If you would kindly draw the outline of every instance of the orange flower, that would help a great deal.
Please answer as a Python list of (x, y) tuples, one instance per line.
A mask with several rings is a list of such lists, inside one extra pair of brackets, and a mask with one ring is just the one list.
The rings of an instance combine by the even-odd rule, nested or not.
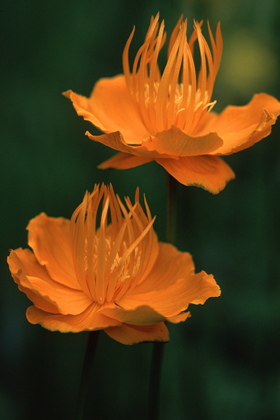
[[(153, 219), (145, 200), (145, 211), (139, 203), (139, 190), (136, 191), (134, 205), (127, 197), (124, 204), (114, 193), (112, 186), (108, 187), (96, 185), (92, 193), (86, 193), (83, 201), (73, 213), (71, 220), (60, 218), (52, 218), (43, 213), (31, 220), (27, 228), (29, 232), (28, 243), (33, 250), (19, 248), (11, 252), (8, 261), (11, 273), (20, 290), (24, 292), (33, 303), (27, 310), (27, 320), (33, 324), (40, 324), (47, 329), (65, 332), (75, 332), (104, 329), (109, 336), (123, 344), (132, 344), (144, 341), (167, 341), (169, 337), (164, 321), (176, 323), (186, 320), (190, 315), (186, 310), (189, 304), (203, 304), (208, 298), (220, 295), (220, 290), (213, 277), (202, 271), (195, 275), (193, 262), (189, 253), (180, 252), (171, 244), (159, 243), (153, 228)], [(100, 227), (96, 228), (98, 218)]]
[[(234, 178), (234, 171), (218, 156), (234, 153), (247, 148), (270, 134), (271, 128), (280, 112), (280, 103), (273, 97), (263, 93), (254, 96), (249, 105), (237, 107), (229, 106), (219, 115), (211, 111), (217, 101), (211, 99), (215, 80), (219, 68), (222, 51), (222, 38), (219, 23), (214, 37), (208, 24), (210, 46), (202, 34), (202, 23), (194, 22), (194, 29), (189, 41), (186, 37), (187, 21), (180, 18), (170, 38), (167, 63), (161, 75), (158, 65), (159, 53), (165, 41), (164, 22), (159, 23), (159, 14), (152, 18), (144, 42), (136, 54), (132, 68), (130, 70), (128, 54), (134, 31), (130, 35), (123, 52), (123, 65), (124, 75), (99, 80), (93, 90), (90, 99), (68, 90), (64, 95), (71, 99), (77, 113), (107, 134), (95, 136), (87, 132), (89, 138), (121, 152), (99, 166), (103, 169), (109, 168), (122, 169), (131, 168), (154, 160), (182, 184), (199, 186), (213, 193), (217, 193), (223, 189), (228, 181)], [(195, 65), (194, 56), (195, 46), (199, 49), (200, 65)]]

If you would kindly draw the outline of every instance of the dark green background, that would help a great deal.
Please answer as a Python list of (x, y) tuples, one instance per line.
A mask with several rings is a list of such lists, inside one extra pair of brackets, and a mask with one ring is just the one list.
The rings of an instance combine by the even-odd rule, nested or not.
[[(86, 189), (91, 190), (95, 182), (112, 182), (118, 194), (132, 196), (137, 185), (145, 192), (153, 214), (157, 214), (156, 229), (160, 238), (164, 240), (165, 206), (165, 172), (154, 163), (124, 172), (96, 170), (96, 165), (114, 154), (111, 150), (90, 141), (84, 135), (86, 129), (94, 130), (89, 124), (77, 117), (70, 102), (60, 94), (68, 88), (87, 96), (99, 77), (112, 76), (121, 72), (121, 52), (133, 25), (137, 26), (134, 48), (140, 45), (151, 15), (159, 10), (170, 31), (181, 13), (190, 18), (210, 20), (212, 27), (221, 20), (225, 47), (223, 59), (214, 94), (218, 110), (229, 104), (246, 104), (254, 93), (265, 91), (279, 98), (279, 28), (280, 4), (278, 0), (240, 0), (140, 1), (118, 0), (110, 1), (70, 0), (24, 1), (1, 1), (0, 13), (1, 79), (1, 209), (0, 370), (0, 417), (5, 420), (46, 419), (71, 419), (75, 404), (87, 335), (51, 333), (26, 321), (24, 312), (30, 302), (17, 288), (7, 271), (6, 258), (9, 248), (26, 247), (26, 225), (31, 218), (43, 211), (50, 216), (69, 216), (81, 200)], [(163, 420), (175, 419), (210, 420), (275, 420), (280, 418), (280, 369), (279, 354), (280, 298), (279, 259), (280, 125), (273, 127), (273, 134), (252, 148), (226, 159), (236, 173), (236, 177), (218, 197), (196, 188), (179, 187), (179, 202), (177, 247), (193, 254), (197, 269), (213, 273), (222, 290), (222, 297), (208, 301), (204, 306), (191, 307), (193, 317), (181, 325), (170, 325), (171, 341), (166, 346), (163, 374), (161, 416)], [(101, 333), (88, 401), (87, 419), (145, 419), (147, 414), (148, 375), (152, 346), (148, 344), (131, 347), (120, 345)]]

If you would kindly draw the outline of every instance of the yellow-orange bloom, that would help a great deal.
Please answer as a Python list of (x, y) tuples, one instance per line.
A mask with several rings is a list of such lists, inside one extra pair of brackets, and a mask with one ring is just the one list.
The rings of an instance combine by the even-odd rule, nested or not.
[[(123, 75), (99, 80), (88, 99), (69, 90), (64, 94), (71, 99), (77, 113), (107, 134), (95, 136), (87, 132), (89, 138), (121, 152), (99, 166), (103, 168), (127, 169), (154, 160), (182, 184), (199, 186), (213, 193), (217, 193), (223, 189), (228, 181), (234, 178), (234, 171), (218, 156), (235, 153), (249, 147), (270, 134), (271, 128), (280, 112), (280, 102), (273, 97), (263, 93), (254, 96), (247, 106), (234, 107), (229, 105), (219, 116), (212, 111), (216, 101), (211, 98), (215, 80), (219, 68), (222, 51), (222, 37), (219, 23), (214, 36), (208, 24), (208, 30), (210, 41), (210, 46), (202, 33), (202, 22), (194, 22), (193, 34), (187, 39), (187, 20), (179, 19), (170, 38), (167, 61), (163, 73), (159, 71), (158, 58), (166, 37), (163, 20), (160, 24), (158, 15), (151, 21), (143, 44), (137, 52), (132, 68), (130, 68), (128, 54), (134, 31), (130, 35), (123, 52)], [(194, 62), (195, 47), (199, 48), (200, 66)]]
[(195, 274), (193, 261), (189, 253), (180, 252), (171, 244), (159, 243), (153, 228), (153, 219), (145, 200), (145, 211), (139, 203), (139, 190), (136, 191), (134, 205), (127, 197), (123, 203), (114, 193), (112, 186), (108, 187), (96, 185), (92, 193), (86, 193), (83, 201), (73, 213), (71, 220), (60, 218), (52, 218), (43, 213), (31, 220), (28, 226), (28, 243), (32, 250), (21, 248), (11, 251), (8, 262), (11, 273), (20, 290), (24, 292), (33, 303), (26, 311), (28, 321), (33, 324), (40, 324), (49, 330), (65, 332), (75, 332), (104, 329), (109, 336), (123, 344), (132, 344), (145, 341), (166, 341), (170, 338), (164, 321), (176, 323), (186, 320), (190, 315), (186, 310), (190, 304), (203, 304), (208, 297), (220, 296), (220, 290), (213, 277), (203, 272)]

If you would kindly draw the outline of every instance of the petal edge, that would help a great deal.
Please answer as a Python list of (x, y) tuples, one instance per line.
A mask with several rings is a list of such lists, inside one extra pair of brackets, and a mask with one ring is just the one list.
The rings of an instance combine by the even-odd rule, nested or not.
[(183, 157), (178, 160), (170, 159), (156, 159), (156, 162), (163, 166), (167, 172), (183, 185), (200, 187), (214, 194), (217, 194), (224, 189), (227, 183), (235, 178), (235, 175), (231, 168), (220, 158), (216, 156), (207, 156), (203, 156)]

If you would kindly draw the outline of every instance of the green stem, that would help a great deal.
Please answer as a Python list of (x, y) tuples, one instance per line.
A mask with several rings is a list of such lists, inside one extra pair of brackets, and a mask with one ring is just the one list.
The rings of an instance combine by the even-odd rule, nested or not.
[(161, 373), (163, 357), (164, 349), (164, 343), (160, 342), (155, 342), (153, 345), (152, 363), (151, 367), (150, 386), (149, 414), (149, 420), (159, 420), (159, 408)]
[(174, 245), (176, 233), (176, 221), (177, 199), (177, 180), (171, 176), (172, 175), (167, 174), (167, 199), (166, 222), (166, 236), (165, 238), (166, 242), (173, 243)]
[(76, 413), (75, 420), (83, 420), (84, 413), (86, 400), (90, 379), (90, 375), (92, 368), (95, 353), (98, 339), (99, 331), (91, 331), (88, 335), (87, 347), (86, 349), (83, 367), (80, 384), (80, 386), (77, 403)]
[[(159, 420), (160, 385), (161, 381), (161, 375), (163, 359), (164, 349), (164, 343), (160, 342), (155, 342), (153, 345), (153, 350), (151, 370), (150, 377), (150, 389), (149, 412), (149, 420)], [(167, 198), (166, 221), (166, 242), (174, 243), (175, 239), (176, 227), (176, 223), (177, 181), (171, 176), (167, 173)]]

